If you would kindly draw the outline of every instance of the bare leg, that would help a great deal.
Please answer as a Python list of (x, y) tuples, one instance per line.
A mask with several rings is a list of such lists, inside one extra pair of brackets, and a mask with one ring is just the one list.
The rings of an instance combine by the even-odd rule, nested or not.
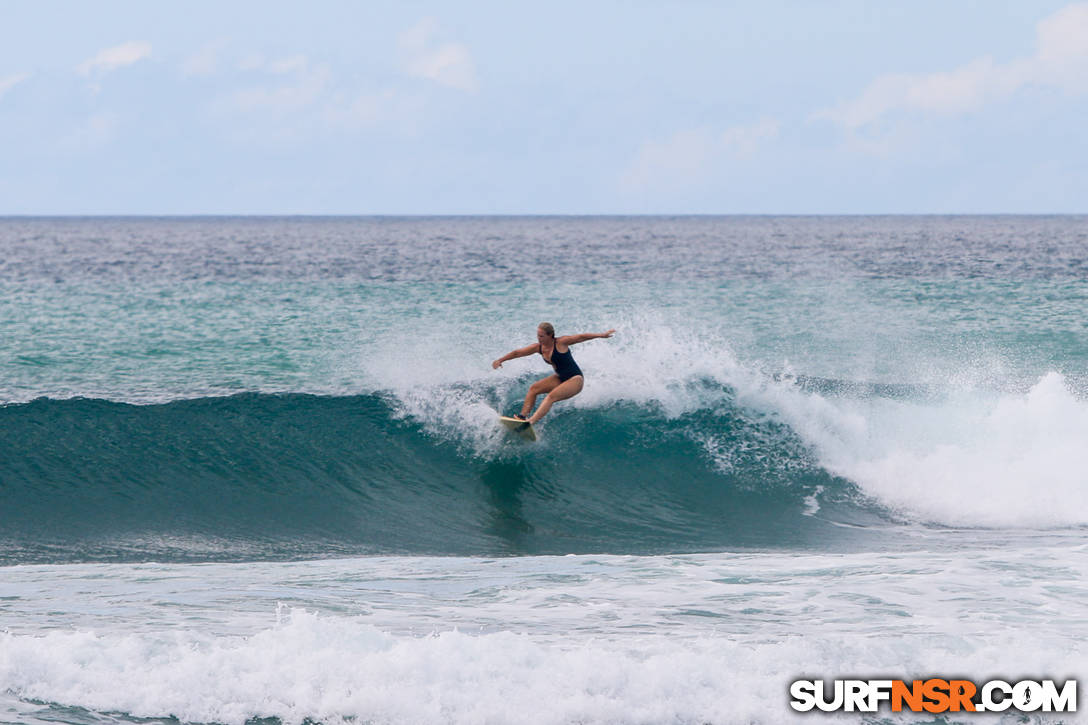
[(584, 379), (582, 375), (577, 375), (555, 386), (548, 394), (537, 410), (528, 421), (534, 424), (546, 415), (553, 403), (570, 398), (581, 392), (584, 383)]
[(522, 417), (528, 417), (532, 411), (537, 397), (542, 394), (548, 394), (557, 387), (560, 383), (558, 375), (553, 375), (537, 381), (531, 385), (527, 393), (521, 412)]

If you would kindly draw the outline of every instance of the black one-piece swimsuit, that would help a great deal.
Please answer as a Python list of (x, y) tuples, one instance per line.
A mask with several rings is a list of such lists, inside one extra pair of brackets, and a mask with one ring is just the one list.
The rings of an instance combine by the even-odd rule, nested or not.
[(555, 370), (561, 383), (577, 375), (583, 375), (582, 371), (574, 360), (569, 348), (567, 352), (563, 353), (557, 350), (557, 346), (553, 346), (553, 350), (550, 363)]

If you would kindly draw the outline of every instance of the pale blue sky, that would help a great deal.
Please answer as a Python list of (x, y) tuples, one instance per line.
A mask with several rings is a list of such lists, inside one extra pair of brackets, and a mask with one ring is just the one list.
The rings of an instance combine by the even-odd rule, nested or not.
[(284, 2), (7, 2), (0, 6), (0, 214), (184, 214), (1013, 213), (1088, 212), (1088, 2), (695, 2)]

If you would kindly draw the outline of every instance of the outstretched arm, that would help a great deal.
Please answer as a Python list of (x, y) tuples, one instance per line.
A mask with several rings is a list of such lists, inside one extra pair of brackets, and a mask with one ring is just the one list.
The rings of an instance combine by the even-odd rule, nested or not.
[(568, 346), (594, 339), (603, 338), (610, 338), (615, 332), (614, 328), (602, 333), (586, 333), (562, 336), (557, 339)]
[(524, 347), (516, 349), (499, 358), (492, 362), (493, 369), (497, 369), (501, 367), (504, 362), (513, 359), (528, 356), (537, 353), (540, 347), (540, 343), (534, 343)]

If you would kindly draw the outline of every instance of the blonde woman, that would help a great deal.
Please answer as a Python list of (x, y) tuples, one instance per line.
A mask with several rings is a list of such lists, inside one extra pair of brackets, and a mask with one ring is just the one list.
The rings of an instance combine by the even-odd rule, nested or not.
[[(493, 369), (498, 369), (506, 361), (539, 353), (544, 360), (555, 369), (555, 374), (537, 381), (530, 386), (520, 413), (515, 416), (532, 424), (544, 417), (555, 402), (571, 398), (581, 392), (584, 382), (584, 375), (570, 353), (570, 346), (593, 339), (612, 337), (615, 331), (611, 329), (603, 333), (590, 333), (556, 336), (552, 323), (544, 322), (537, 327), (537, 343), (513, 350), (492, 363)], [(542, 394), (547, 395), (532, 417), (527, 417), (533, 409), (537, 397)]]

